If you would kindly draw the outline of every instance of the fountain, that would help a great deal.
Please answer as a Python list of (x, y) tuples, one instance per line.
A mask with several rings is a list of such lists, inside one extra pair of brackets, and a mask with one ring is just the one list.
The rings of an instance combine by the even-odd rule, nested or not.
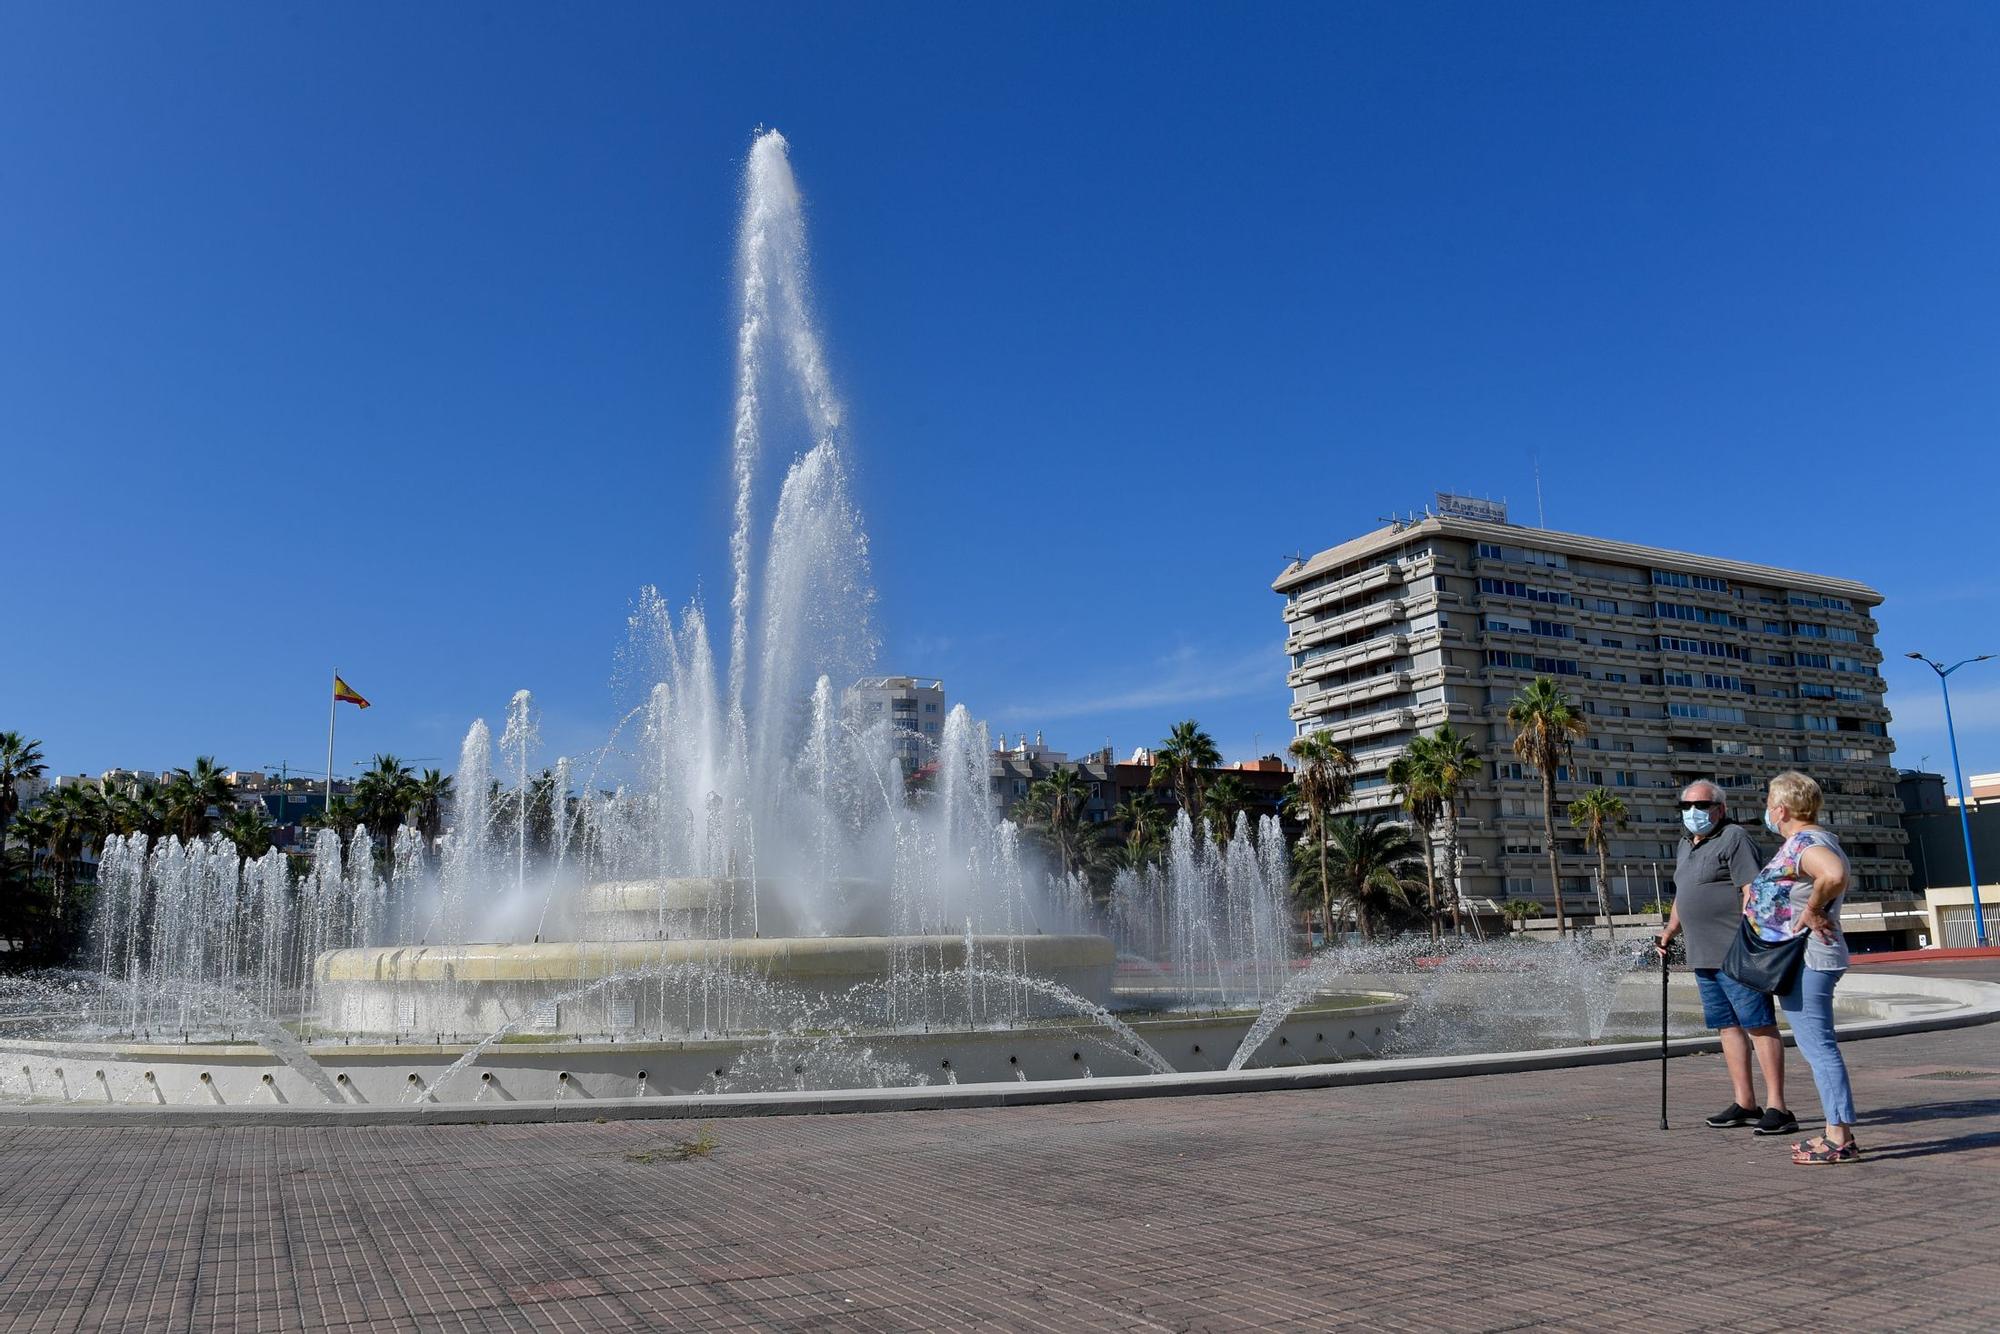
[[(600, 752), (545, 758), (533, 694), (516, 691), (495, 730), (475, 720), (462, 744), (446, 834), (432, 842), (405, 826), (379, 847), (368, 829), (319, 832), (303, 867), (276, 853), (246, 863), (224, 839), (111, 838), (103, 852), (90, 977), (24, 1001), (13, 1025), (28, 1075), (85, 1051), (140, 1101), (240, 1099), (242, 1091), (305, 1102), (528, 1096), (554, 1070), (563, 1097), (632, 1080), (654, 1093), (743, 1087), (767, 1067), (778, 1087), (836, 1076), (886, 1083), (1172, 1071), (1144, 1025), (1219, 1051), (1290, 978), (1297, 950), (1285, 901), (1287, 852), (1277, 820), (1239, 822), (1219, 841), (1181, 816), (1166, 867), (1121, 880), (1115, 923), (1023, 853), (1018, 831), (994, 810), (986, 728), (955, 706), (920, 782), (905, 777), (887, 718), (861, 711), (847, 688), (874, 666), (869, 543), (851, 495), (843, 413), (809, 304), (804, 217), (784, 138), (758, 135), (746, 167), (737, 261), (740, 290), (727, 630), (718, 640), (699, 598), (677, 607), (649, 587), (635, 601), (618, 667), (628, 709)], [(1152, 965), (1130, 978), (1117, 966), (1117, 949), (1151, 951)]]

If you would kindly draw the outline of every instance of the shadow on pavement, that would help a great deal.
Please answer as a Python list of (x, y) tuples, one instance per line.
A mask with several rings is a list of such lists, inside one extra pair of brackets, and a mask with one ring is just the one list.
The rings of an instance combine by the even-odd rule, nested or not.
[(1981, 1132), (1962, 1136), (1889, 1145), (1878, 1149), (1865, 1146), (1862, 1162), (1920, 1158), (1940, 1154), (2000, 1147), (2000, 1132)]
[(1892, 1107), (1860, 1115), (1856, 1123), (1861, 1126), (1882, 1126), (1938, 1120), (1953, 1120), (1983, 1117), (2000, 1117), (2000, 1098), (1983, 1098), (1954, 1101), (1914, 1104)]

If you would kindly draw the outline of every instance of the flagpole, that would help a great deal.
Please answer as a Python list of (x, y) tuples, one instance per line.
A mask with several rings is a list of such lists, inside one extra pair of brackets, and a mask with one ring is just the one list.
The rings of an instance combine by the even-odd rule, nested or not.
[[(337, 714), (337, 691), (335, 686), (329, 685), (329, 726), (324, 814), (330, 821), (331, 815), (335, 721)], [(338, 681), (337, 667), (333, 672), (334, 682)]]

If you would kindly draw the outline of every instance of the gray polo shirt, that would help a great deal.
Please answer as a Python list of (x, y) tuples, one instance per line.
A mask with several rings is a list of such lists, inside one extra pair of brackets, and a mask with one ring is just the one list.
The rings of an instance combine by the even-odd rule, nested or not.
[(1677, 849), (1674, 877), (1678, 918), (1684, 934), (1690, 967), (1719, 969), (1736, 934), (1742, 914), (1741, 887), (1754, 879), (1763, 863), (1758, 849), (1741, 826), (1731, 821), (1697, 843), (1691, 835), (1683, 834)]

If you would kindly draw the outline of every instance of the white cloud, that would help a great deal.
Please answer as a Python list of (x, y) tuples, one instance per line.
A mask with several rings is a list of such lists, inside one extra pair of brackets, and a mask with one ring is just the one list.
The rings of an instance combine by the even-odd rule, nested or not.
[(1219, 658), (1184, 646), (1135, 673), (1135, 679), (1122, 683), (1100, 683), (1073, 695), (1001, 707), (996, 716), (1002, 719), (1045, 721), (1172, 707), (1244, 697), (1283, 689), (1283, 656), (1274, 645)]
[[(1900, 766), (1949, 773), (1950, 745), (1946, 730), (1941, 693), (1927, 673), (1927, 678), (1891, 687), (1884, 699), (1892, 714), (1889, 730), (1897, 745), (1893, 760)], [(1969, 688), (1956, 684), (1961, 678), (1953, 676), (1952, 718), (1965, 771), (1969, 774), (2000, 770), (2000, 684)]]
[[(1892, 732), (1907, 730), (1944, 733), (1945, 719), (1941, 690), (1931, 681), (1909, 686), (1892, 687), (1884, 698), (1893, 716)], [(2000, 685), (1969, 689), (1961, 685), (1952, 691), (1952, 720), (1963, 741), (1968, 730), (2000, 727)]]

